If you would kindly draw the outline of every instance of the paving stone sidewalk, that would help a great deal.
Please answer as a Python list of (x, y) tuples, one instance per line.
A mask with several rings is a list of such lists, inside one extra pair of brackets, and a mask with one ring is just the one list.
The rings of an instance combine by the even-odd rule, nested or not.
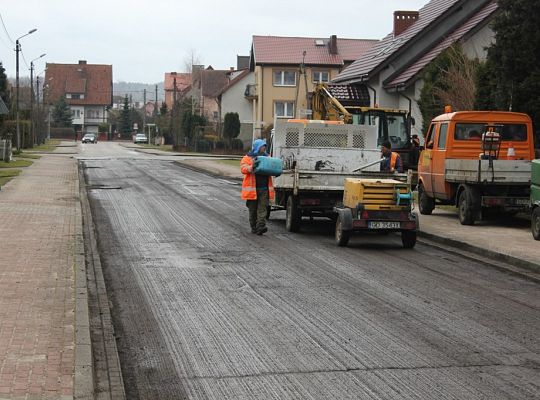
[(78, 196), (78, 178), (76, 161), (66, 156), (45, 155), (23, 170), (22, 174), (1, 188), (0, 199), (0, 399), (73, 399), (75, 395), (75, 376), (80, 374), (76, 367), (76, 327), (80, 321), (76, 321), (77, 285), (76, 272), (81, 262), (80, 246), (82, 238), (80, 207)]

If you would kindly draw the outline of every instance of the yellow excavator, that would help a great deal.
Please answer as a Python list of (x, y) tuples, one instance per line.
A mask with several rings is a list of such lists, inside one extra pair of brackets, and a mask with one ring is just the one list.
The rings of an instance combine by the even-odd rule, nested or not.
[(378, 127), (377, 141), (378, 145), (386, 141), (390, 141), (392, 145), (392, 150), (398, 152), (401, 156), (405, 169), (416, 169), (417, 155), (411, 140), (410, 125), (411, 121), (409, 112), (405, 110), (375, 107), (369, 107), (370, 101), (365, 85), (352, 85), (319, 83), (315, 86), (312, 96), (312, 120), (342, 121), (346, 124), (357, 124), (374, 125)]

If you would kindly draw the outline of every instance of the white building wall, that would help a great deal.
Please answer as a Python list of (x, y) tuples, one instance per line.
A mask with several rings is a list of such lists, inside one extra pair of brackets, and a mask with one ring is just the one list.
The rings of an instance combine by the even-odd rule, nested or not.
[(473, 35), (466, 40), (461, 43), (463, 49), (466, 55), (471, 59), (477, 58), (482, 61), (485, 61), (487, 56), (487, 48), (495, 42), (495, 35), (492, 29), (487, 25), (481, 29)]
[(251, 72), (236, 83), (225, 92), (222, 94), (221, 109), (221, 117), (224, 118), (225, 114), (229, 112), (238, 112), (241, 123), (252, 123), (253, 114), (252, 109), (252, 101), (245, 98), (244, 93), (247, 85), (255, 83), (254, 73)]

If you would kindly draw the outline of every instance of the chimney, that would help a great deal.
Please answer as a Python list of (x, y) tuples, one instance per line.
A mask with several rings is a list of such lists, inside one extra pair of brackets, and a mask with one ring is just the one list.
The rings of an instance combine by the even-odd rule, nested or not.
[(329, 43), (329, 53), (334, 55), (337, 54), (338, 54), (337, 41), (337, 35), (331, 35)]
[(230, 71), (232, 72), (236, 69), (234, 67), (230, 67)]
[(419, 19), (419, 11), (394, 11), (394, 37), (398, 36), (406, 30)]
[(87, 61), (85, 60), (79, 60), (78, 64), (81, 65), (86, 65), (87, 63)]

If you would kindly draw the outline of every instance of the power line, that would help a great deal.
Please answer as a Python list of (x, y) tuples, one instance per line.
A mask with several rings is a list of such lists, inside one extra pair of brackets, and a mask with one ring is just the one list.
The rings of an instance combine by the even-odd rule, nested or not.
[(4, 29), (5, 32), (8, 38), (11, 42), (12, 44), (16, 44), (15, 43), (11, 37), (10, 36), (4, 23), (1, 13), (0, 14), (0, 20)]

